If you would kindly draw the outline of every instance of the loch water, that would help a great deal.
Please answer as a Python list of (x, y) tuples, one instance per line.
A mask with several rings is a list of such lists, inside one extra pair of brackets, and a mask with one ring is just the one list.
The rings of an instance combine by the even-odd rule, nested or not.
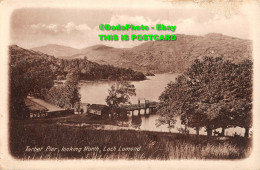
[[(157, 74), (154, 76), (147, 76), (147, 80), (140, 81), (136, 81), (130, 82), (135, 86), (136, 90), (136, 96), (131, 96), (130, 100), (132, 104), (137, 104), (139, 98), (142, 103), (144, 100), (155, 101), (159, 101), (158, 99), (161, 94), (164, 90), (167, 85), (170, 81), (174, 81), (178, 74)], [(121, 129), (132, 129), (150, 131), (171, 132), (175, 133), (179, 133), (179, 130), (185, 127), (181, 123), (180, 119), (178, 117), (174, 128), (170, 128), (166, 125), (157, 126), (156, 121), (159, 115), (157, 114), (150, 114), (145, 116), (144, 111), (141, 111), (141, 116), (139, 116), (136, 110), (133, 116), (129, 114), (126, 119), (120, 123), (114, 126), (109, 125), (105, 126), (105, 129), (114, 129), (112, 130)], [(81, 81), (79, 84), (79, 92), (81, 96), (81, 102), (85, 103), (96, 104), (106, 104), (105, 99), (108, 95), (108, 90), (114, 82), (112, 81)], [(244, 132), (244, 128), (237, 127), (235, 128), (230, 128), (225, 130), (225, 135), (230, 136), (234, 134), (235, 132), (239, 135), (243, 136)], [(206, 131), (203, 127), (200, 131), (200, 134), (206, 135)], [(196, 133), (194, 129), (190, 129), (190, 134), (194, 134)], [(220, 132), (222, 129), (216, 129)]]

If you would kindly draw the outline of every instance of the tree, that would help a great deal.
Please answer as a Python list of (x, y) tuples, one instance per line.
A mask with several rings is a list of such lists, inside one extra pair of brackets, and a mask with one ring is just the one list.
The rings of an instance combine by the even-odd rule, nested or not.
[(80, 94), (79, 94), (77, 85), (68, 83), (64, 85), (55, 86), (50, 89), (47, 93), (45, 97), (45, 100), (58, 106), (63, 108), (70, 109), (80, 102)]
[(253, 63), (249, 60), (245, 60), (239, 64), (238, 65), (236, 72), (237, 76), (234, 80), (231, 92), (232, 96), (234, 96), (232, 102), (233, 107), (232, 109), (233, 117), (232, 121), (234, 126), (239, 126), (243, 128), (245, 128), (245, 135), (243, 136), (248, 137), (249, 135), (249, 129), (252, 125), (252, 85), (253, 87), (252, 80), (252, 67)]
[(69, 72), (67, 76), (66, 77), (66, 83), (63, 85), (55, 86), (50, 89), (47, 93), (45, 97), (45, 98), (47, 101), (56, 105), (63, 108), (70, 109), (75, 106), (78, 107), (77, 105), (79, 104), (80, 100), (80, 94), (79, 94), (77, 85), (78, 83), (78, 75), (74, 72), (70, 73)]
[(157, 121), (157, 126), (161, 125), (162, 124), (169, 124), (169, 127), (173, 127), (176, 122), (176, 117), (182, 113), (183, 113), (184, 100), (185, 102), (189, 97), (189, 93), (187, 88), (186, 92), (184, 89), (189, 86), (187, 86), (185, 77), (181, 75), (182, 76), (177, 77), (175, 84), (174, 82), (170, 82), (160, 96), (159, 99), (161, 101), (157, 111), (159, 114), (159, 118)]
[[(183, 74), (176, 78), (176, 82), (170, 82), (163, 93), (159, 98), (160, 102), (160, 105), (158, 109), (160, 116), (158, 120), (158, 125), (163, 124), (167, 124), (171, 121), (173, 127), (177, 117), (180, 116), (181, 120), (181, 123), (185, 125), (185, 130), (186, 132), (188, 127), (194, 128), (199, 136), (199, 129), (205, 126), (209, 136), (212, 131), (212, 125), (209, 121), (214, 117), (207, 114), (210, 105), (206, 102), (202, 102), (202, 99), (200, 95), (204, 89), (200, 89), (201, 84), (202, 80), (199, 76), (195, 75), (190, 75), (190, 78), (187, 74)], [(198, 68), (193, 72), (198, 74), (202, 72)]]
[(106, 99), (106, 103), (111, 107), (114, 108), (118, 108), (120, 104), (129, 103), (131, 102), (129, 101), (131, 96), (135, 96), (136, 94), (135, 90), (136, 90), (134, 85), (130, 84), (129, 82), (123, 81), (118, 81), (114, 84), (113, 84), (109, 90), (109, 94)]
[(221, 58), (206, 57), (202, 60), (195, 60), (189, 69), (182, 75), (177, 78), (175, 82), (169, 83), (165, 90), (159, 98), (161, 102), (158, 111), (160, 113), (159, 124), (164, 124), (171, 120), (175, 120), (177, 116), (181, 116), (181, 121), (185, 126), (195, 128), (198, 134), (200, 127), (205, 127), (207, 131), (208, 136), (211, 136), (213, 129), (222, 128), (222, 136), (226, 128), (236, 126), (245, 127), (246, 131), (245, 137), (247, 136), (249, 127), (251, 126), (251, 106), (252, 84), (251, 77), (252, 63), (248, 60), (239, 64), (235, 64), (228, 61), (225, 61)]

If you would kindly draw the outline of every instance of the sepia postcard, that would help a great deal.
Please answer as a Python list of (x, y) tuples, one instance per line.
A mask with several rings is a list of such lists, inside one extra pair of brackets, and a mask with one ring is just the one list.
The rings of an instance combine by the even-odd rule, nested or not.
[(259, 107), (260, 39), (260, 1), (206, 0), (147, 0), (139, 1), (99, 0), (95, 1), (67, 0), (63, 1), (55, 0), (40, 1), (26, 0), (5, 0), (0, 2), (1, 71), (0, 154), (0, 169), (260, 169), (260, 152), (259, 137), (260, 125)]

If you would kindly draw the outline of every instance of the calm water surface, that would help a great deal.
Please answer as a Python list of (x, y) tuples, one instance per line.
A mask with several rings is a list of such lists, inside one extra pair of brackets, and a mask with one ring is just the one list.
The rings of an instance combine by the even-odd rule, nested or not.
[[(170, 81), (175, 81), (175, 78), (179, 75), (175, 74), (157, 74), (154, 76), (147, 76), (148, 80), (140, 81), (135, 81), (131, 83), (135, 85), (136, 91), (136, 95), (130, 98), (131, 103), (137, 104), (139, 98), (144, 103), (144, 99), (152, 101), (158, 101), (159, 96), (164, 90), (167, 85)], [(105, 99), (108, 95), (108, 90), (114, 82), (112, 81), (90, 81), (92, 82), (84, 81), (80, 81), (80, 88), (79, 92), (81, 96), (81, 102), (85, 103), (96, 104), (106, 104)], [(178, 129), (182, 127), (179, 119), (178, 118), (174, 128), (169, 129), (167, 125), (162, 125), (158, 127), (156, 125), (156, 120), (158, 117), (158, 115), (154, 115), (144, 116), (144, 114), (141, 110), (141, 115), (139, 118), (137, 115), (137, 110), (134, 114), (134, 116), (128, 115), (128, 119), (126, 122), (122, 122), (121, 126), (124, 126), (124, 128), (143, 130), (153, 131), (172, 132), (179, 132)], [(226, 135), (232, 135), (236, 132), (241, 135), (245, 134), (244, 133), (244, 129), (240, 128), (230, 128), (226, 130)], [(206, 135), (205, 129), (201, 129), (200, 134)], [(120, 129), (120, 126), (113, 127), (111, 126), (107, 126), (108, 129), (116, 128)], [(190, 129), (190, 133), (195, 134), (195, 130)]]

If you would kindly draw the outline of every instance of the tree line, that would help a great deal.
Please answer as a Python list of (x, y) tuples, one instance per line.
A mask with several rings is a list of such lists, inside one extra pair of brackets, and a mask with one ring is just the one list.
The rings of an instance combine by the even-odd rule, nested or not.
[(128, 69), (124, 68), (120, 68), (109, 65), (101, 65), (91, 61), (87, 60), (87, 56), (82, 59), (76, 59), (68, 60), (60, 59), (57, 61), (57, 65), (59, 65), (55, 68), (55, 72), (59, 75), (65, 77), (68, 73), (73, 72), (77, 73), (79, 75), (79, 79), (82, 80), (98, 80), (102, 79), (113, 80), (132, 80), (134, 81), (139, 80), (143, 80), (146, 78), (144, 74), (140, 72), (135, 71), (129, 68)]
[(170, 82), (165, 89), (159, 98), (160, 102), (160, 106), (158, 108), (158, 112), (160, 115), (158, 121), (158, 125), (165, 124), (169, 124), (169, 126), (174, 126), (177, 117), (181, 117), (181, 123), (187, 128), (194, 128), (199, 136), (199, 131), (202, 127), (206, 128), (207, 135), (211, 136), (213, 130), (220, 128), (222, 129), (221, 134), (223, 137), (225, 133), (225, 129), (232, 127), (240, 127), (245, 128), (245, 137), (249, 137), (249, 129), (252, 125), (252, 60), (245, 60), (240, 63), (233, 63), (230, 61), (224, 60), (220, 57), (215, 58), (211, 57), (204, 57), (202, 60), (196, 59), (191, 66), (182, 74), (177, 77), (175, 82)]

